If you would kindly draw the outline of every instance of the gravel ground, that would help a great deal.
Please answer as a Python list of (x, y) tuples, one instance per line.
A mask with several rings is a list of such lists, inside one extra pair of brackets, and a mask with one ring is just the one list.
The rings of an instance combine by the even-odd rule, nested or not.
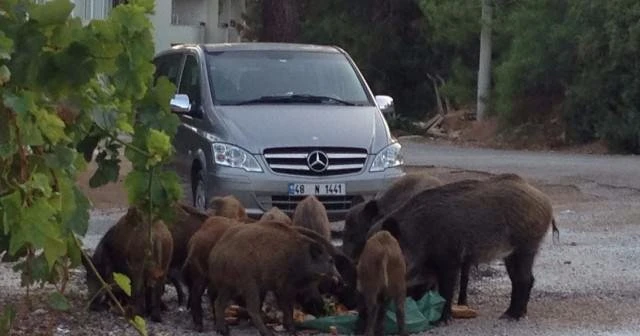
[[(630, 188), (620, 188), (587, 182), (577, 185), (571, 185), (576, 181), (554, 178), (551, 185), (541, 179), (534, 182), (552, 197), (560, 233), (560, 244), (553, 244), (550, 233), (545, 240), (533, 270), (536, 279), (528, 309), (528, 317), (518, 322), (501, 321), (497, 318), (506, 309), (509, 299), (510, 283), (503, 266), (499, 262), (482, 266), (474, 272), (469, 289), (469, 304), (480, 312), (477, 318), (465, 320), (454, 320), (451, 324), (429, 330), (426, 335), (602, 335), (637, 335), (640, 324), (640, 311), (637, 306), (640, 296), (640, 192)], [(0, 311), (7, 302), (17, 303), (21, 307), (14, 335), (47, 334), (47, 326), (56, 335), (135, 335), (135, 331), (113, 313), (88, 313), (83, 310), (86, 289), (82, 282), (85, 273), (81, 270), (73, 272), (69, 292), (74, 304), (71, 314), (52, 314), (41, 301), (50, 288), (32, 291), (32, 308), (29, 312), (22, 304), (24, 290), (19, 287), (19, 276), (10, 270), (10, 265), (2, 264), (0, 268)], [(165, 323), (148, 322), (150, 331), (156, 335), (203, 335), (192, 331), (191, 316), (182, 308), (178, 308), (173, 287), (167, 286), (166, 300), (170, 310), (164, 314)], [(122, 213), (122, 208), (92, 213), (90, 234), (85, 239), (85, 246), (93, 247), (104, 232)], [(486, 174), (456, 171), (454, 175), (450, 169), (434, 168), (429, 171), (447, 182), (471, 176), (482, 176)], [(256, 331), (249, 325), (232, 328), (232, 334), (257, 335)], [(213, 326), (210, 315), (205, 317), (205, 334), (211, 334)]]

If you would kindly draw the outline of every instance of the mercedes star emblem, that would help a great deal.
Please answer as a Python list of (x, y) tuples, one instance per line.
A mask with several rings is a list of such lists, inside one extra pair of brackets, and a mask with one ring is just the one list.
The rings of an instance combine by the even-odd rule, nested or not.
[(327, 155), (321, 151), (312, 151), (307, 157), (307, 163), (310, 169), (314, 172), (318, 173), (322, 172), (326, 170), (329, 164)]

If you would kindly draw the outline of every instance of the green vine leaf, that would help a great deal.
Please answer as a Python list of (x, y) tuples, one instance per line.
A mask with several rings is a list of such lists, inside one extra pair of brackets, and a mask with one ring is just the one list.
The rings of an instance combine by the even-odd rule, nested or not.
[(132, 321), (133, 326), (134, 326), (139, 333), (144, 336), (147, 336), (148, 334), (145, 320), (141, 317), (136, 315)]
[(121, 273), (114, 272), (113, 274), (113, 278), (117, 285), (129, 296), (131, 296), (131, 282), (129, 278), (125, 275)]
[(74, 7), (74, 5), (68, 0), (51, 0), (41, 5), (37, 5), (30, 8), (29, 14), (30, 20), (34, 20), (41, 24), (46, 25), (60, 24), (65, 22), (69, 17)]
[(71, 306), (69, 302), (64, 295), (63, 295), (59, 292), (58, 291), (51, 293), (48, 297), (47, 302), (50, 307), (58, 311), (69, 311), (71, 307)]

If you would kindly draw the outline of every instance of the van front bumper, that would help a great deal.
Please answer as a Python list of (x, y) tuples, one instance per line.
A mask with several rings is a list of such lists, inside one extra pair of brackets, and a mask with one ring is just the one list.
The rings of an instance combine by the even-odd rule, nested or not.
[(298, 202), (303, 199), (306, 195), (288, 195), (289, 183), (322, 184), (345, 184), (345, 195), (323, 195), (315, 196), (325, 205), (330, 221), (339, 221), (344, 219), (351, 206), (370, 199), (405, 174), (402, 167), (393, 167), (381, 172), (370, 172), (366, 171), (356, 174), (325, 177), (320, 178), (316, 177), (299, 176), (276, 174), (268, 170), (261, 173), (250, 173), (231, 168), (221, 168), (207, 174), (207, 197), (233, 195), (241, 201), (245, 207), (249, 216), (257, 218), (274, 206), (291, 216)]

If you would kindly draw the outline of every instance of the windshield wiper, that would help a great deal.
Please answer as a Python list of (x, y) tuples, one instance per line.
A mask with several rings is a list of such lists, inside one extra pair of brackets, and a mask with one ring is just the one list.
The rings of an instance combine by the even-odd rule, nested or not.
[(275, 103), (321, 103), (330, 102), (336, 104), (351, 106), (355, 106), (356, 104), (336, 98), (328, 96), (313, 95), (307, 94), (291, 94), (293, 95), (264, 96), (254, 99), (239, 102), (233, 105), (248, 105), (252, 104)]

